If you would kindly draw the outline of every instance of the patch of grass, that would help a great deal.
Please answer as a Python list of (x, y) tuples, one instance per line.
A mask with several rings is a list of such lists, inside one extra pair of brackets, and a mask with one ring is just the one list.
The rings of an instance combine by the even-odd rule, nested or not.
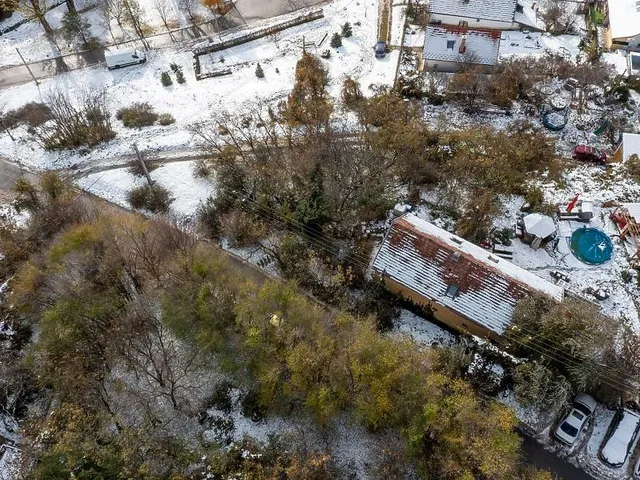
[[(140, 177), (144, 175), (144, 171), (139, 161), (136, 160), (131, 162), (128, 170), (132, 174)], [(157, 164), (146, 162), (147, 170), (150, 172), (158, 168)]]
[(385, 7), (382, 11), (380, 18), (379, 29), (379, 33), (378, 37), (380, 41), (386, 42), (388, 37), (389, 27), (389, 13), (387, 8)]

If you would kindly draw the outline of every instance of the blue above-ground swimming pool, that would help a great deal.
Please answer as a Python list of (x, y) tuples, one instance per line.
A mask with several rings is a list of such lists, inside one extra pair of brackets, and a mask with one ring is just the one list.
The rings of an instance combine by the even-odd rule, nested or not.
[(571, 250), (578, 259), (587, 264), (594, 265), (598, 265), (606, 262), (611, 259), (613, 252), (613, 245), (609, 237), (602, 231), (598, 229), (590, 227), (583, 227), (573, 232), (570, 242)]

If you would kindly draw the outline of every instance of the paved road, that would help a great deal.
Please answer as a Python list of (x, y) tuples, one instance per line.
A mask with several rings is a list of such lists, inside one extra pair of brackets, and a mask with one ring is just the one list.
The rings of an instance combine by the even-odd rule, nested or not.
[(547, 451), (538, 443), (530, 437), (522, 435), (523, 441), (522, 447), (526, 460), (531, 464), (539, 468), (548, 470), (555, 474), (559, 480), (589, 480), (593, 478), (582, 470), (577, 468), (556, 456), (552, 453)]
[[(327, 0), (238, 0), (236, 5), (237, 9), (232, 10), (227, 16), (218, 22), (212, 21), (200, 25), (178, 30), (170, 33), (162, 33), (146, 38), (151, 49), (159, 49), (169, 47), (176, 44), (188, 44), (204, 37), (211, 36), (216, 36), (218, 32), (253, 23), (257, 21), (292, 12), (298, 9), (326, 3)], [(88, 52), (47, 59), (29, 64), (33, 74), (38, 80), (48, 78), (67, 71), (74, 70), (97, 64), (104, 61), (104, 53), (107, 49), (102, 48)], [(0, 69), (0, 89), (33, 81), (26, 67), (21, 65)], [(126, 45), (138, 48), (144, 47), (139, 40), (132, 40)], [(55, 51), (54, 45), (51, 51)]]

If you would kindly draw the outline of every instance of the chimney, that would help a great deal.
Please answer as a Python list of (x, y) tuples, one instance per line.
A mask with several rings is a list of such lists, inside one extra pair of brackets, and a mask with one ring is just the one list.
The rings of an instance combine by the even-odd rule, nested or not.
[(466, 51), (466, 36), (463, 36), (461, 40), (459, 48), (459, 52), (460, 54), (464, 54)]

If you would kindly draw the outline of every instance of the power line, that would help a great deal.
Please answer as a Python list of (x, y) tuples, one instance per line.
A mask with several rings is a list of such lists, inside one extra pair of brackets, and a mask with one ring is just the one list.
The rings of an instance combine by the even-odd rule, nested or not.
[[(587, 359), (574, 357), (562, 351), (563, 345), (549, 338), (541, 339), (534, 333), (518, 325), (520, 330), (531, 335), (531, 340), (526, 343), (510, 336), (506, 338), (552, 359), (556, 362), (568, 368), (578, 367), (587, 360), (593, 361), (598, 369), (606, 369), (610, 379), (601, 378), (601, 383), (617, 389), (628, 390), (630, 385), (623, 383), (628, 380), (616, 369), (600, 362), (595, 359)], [(343, 247), (316, 230), (309, 228), (293, 219), (287, 218), (275, 210), (248, 197), (242, 200), (251, 206), (253, 212), (269, 219), (288, 226), (298, 233), (303, 235), (322, 249), (334, 255), (342, 251)], [(366, 269), (369, 269), (369, 261), (363, 257), (353, 253), (348, 252), (344, 256), (350, 259), (356, 264)]]

